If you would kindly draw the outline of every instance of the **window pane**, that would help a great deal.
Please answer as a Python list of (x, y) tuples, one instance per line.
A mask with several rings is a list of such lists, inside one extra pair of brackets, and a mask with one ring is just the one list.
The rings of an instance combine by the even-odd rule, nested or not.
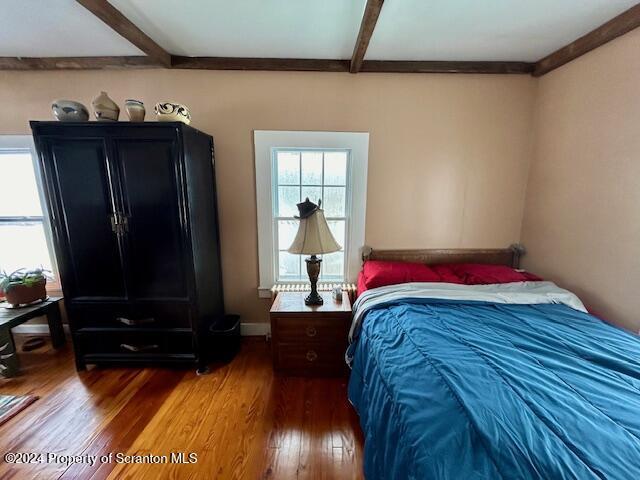
[(298, 230), (299, 222), (298, 220), (279, 220), (278, 223), (278, 250), (287, 250), (292, 244), (296, 234)]
[(280, 280), (284, 279), (289, 280), (298, 280), (300, 276), (300, 256), (291, 254), (287, 252), (279, 252), (279, 270), (278, 275)]
[(323, 208), (324, 208), (326, 217), (341, 217), (345, 216), (346, 206), (346, 187), (325, 187), (324, 191)]
[(278, 182), (279, 185), (297, 185), (300, 181), (300, 171), (299, 152), (277, 152), (277, 160)]
[(345, 220), (333, 220), (327, 222), (330, 230), (338, 244), (344, 249), (345, 241)]
[(0, 270), (10, 273), (21, 268), (32, 269), (42, 267), (51, 271), (52, 269), (46, 242), (42, 223), (0, 223)]
[(314, 151), (309, 152), (302, 152), (302, 185), (322, 185), (322, 152)]
[(323, 255), (322, 262), (321, 279), (334, 280), (343, 280), (344, 264), (344, 252), (334, 252), (334, 253)]
[(298, 210), (296, 204), (300, 202), (300, 191), (299, 187), (294, 187), (287, 186), (283, 187), (278, 187), (278, 216), (283, 217), (292, 217), (298, 213)]
[(326, 152), (324, 160), (324, 183), (327, 185), (346, 185), (347, 152)]
[[(322, 198), (322, 187), (304, 187), (303, 185), (302, 190), (301, 200), (304, 200), (305, 198), (309, 198), (309, 200), (315, 204), (318, 204), (318, 200)], [(324, 203), (323, 206), (324, 209)]]
[(32, 159), (30, 152), (21, 153), (14, 153), (0, 152), (0, 216), (42, 216), (42, 212), (37, 187), (35, 174)]

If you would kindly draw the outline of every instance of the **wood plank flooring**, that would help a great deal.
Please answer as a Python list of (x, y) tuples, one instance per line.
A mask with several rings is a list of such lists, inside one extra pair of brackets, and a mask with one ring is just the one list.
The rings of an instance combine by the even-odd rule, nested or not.
[[(35, 394), (42, 398), (0, 428), (0, 479), (276, 479), (362, 479), (362, 438), (357, 416), (347, 401), (346, 379), (277, 377), (272, 372), (269, 345), (261, 338), (244, 339), (241, 353), (228, 365), (214, 367), (209, 375), (197, 376), (193, 370), (147, 369), (94, 369), (78, 374), (74, 369), (71, 348), (56, 352), (48, 347), (20, 355), (22, 375), (11, 379), (0, 379), (0, 394)], [(88, 463), (40, 462), (25, 464), (7, 464), (1, 457), (8, 452), (53, 453), (63, 455), (167, 455), (169, 462), (160, 464)], [(197, 463), (170, 463), (170, 455), (179, 452), (197, 455)], [(15, 336), (18, 343), (29, 337)]]

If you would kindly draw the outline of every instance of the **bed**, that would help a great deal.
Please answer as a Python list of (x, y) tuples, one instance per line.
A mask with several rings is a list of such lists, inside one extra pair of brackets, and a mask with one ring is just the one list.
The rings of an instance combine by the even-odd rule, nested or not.
[[(547, 281), (472, 286), (443, 283), (411, 283), (375, 288), (362, 293), (355, 304), (348, 359), (352, 369), (349, 384), (349, 398), (358, 413), (365, 438), (365, 475), (367, 479), (521, 479), (602, 478), (627, 480), (640, 477), (640, 342), (635, 335), (610, 325), (589, 314), (576, 296)], [(367, 258), (445, 263), (454, 261), (502, 264), (516, 267), (521, 250), (370, 251)]]

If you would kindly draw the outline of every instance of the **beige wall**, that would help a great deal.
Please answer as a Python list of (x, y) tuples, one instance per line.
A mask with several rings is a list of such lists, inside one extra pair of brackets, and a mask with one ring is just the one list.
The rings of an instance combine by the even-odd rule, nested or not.
[(573, 290), (591, 307), (604, 318), (637, 331), (640, 327), (640, 87), (640, 28), (540, 78), (536, 106), (536, 152), (530, 173), (522, 234), (522, 240), (529, 252), (524, 261), (526, 267)]
[(252, 129), (370, 131), (370, 143), (366, 243), (376, 247), (503, 247), (519, 239), (527, 174), (532, 148), (532, 127), (535, 80), (527, 76), (473, 75), (430, 75), (281, 73), (141, 70), (133, 71), (35, 72), (0, 72), (0, 134), (27, 133), (29, 119), (51, 119), (50, 104), (54, 98), (76, 99), (86, 104), (102, 89), (121, 105), (126, 97), (142, 99), (149, 109), (159, 100), (177, 100), (190, 106), (195, 127), (214, 135), (216, 145), (226, 310), (242, 314), (244, 322), (267, 321), (267, 302), (257, 299), (258, 273), (254, 169)]

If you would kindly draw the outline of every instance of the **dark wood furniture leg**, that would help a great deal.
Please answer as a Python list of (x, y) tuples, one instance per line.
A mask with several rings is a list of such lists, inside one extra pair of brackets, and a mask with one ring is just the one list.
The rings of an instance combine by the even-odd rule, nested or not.
[(80, 372), (81, 371), (85, 371), (86, 369), (86, 363), (82, 360), (80, 356), (75, 356), (75, 361), (76, 371)]
[(0, 373), (5, 377), (13, 377), (17, 375), (19, 371), (19, 360), (16, 351), (15, 345), (10, 328), (0, 328)]
[(47, 306), (45, 313), (46, 313), (51, 338), (52, 346), (57, 349), (62, 348), (66, 342), (59, 305), (58, 301)]

